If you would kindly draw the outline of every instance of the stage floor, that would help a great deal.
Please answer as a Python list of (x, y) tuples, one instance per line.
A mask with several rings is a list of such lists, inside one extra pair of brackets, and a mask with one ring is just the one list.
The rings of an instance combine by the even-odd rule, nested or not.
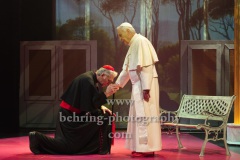
[[(180, 150), (178, 149), (176, 136), (174, 133), (170, 134), (162, 133), (162, 144), (163, 146), (161, 151), (156, 152), (154, 157), (138, 158), (133, 159), (151, 159), (174, 160), (198, 160), (196, 159), (205, 160), (211, 160), (215, 159), (222, 160), (240, 160), (240, 146), (235, 146), (229, 145), (230, 153), (231, 151), (231, 156), (225, 156), (225, 150), (222, 144), (212, 143), (207, 143), (205, 151), (205, 157), (199, 157), (199, 155), (203, 141), (203, 133), (181, 133), (181, 138), (184, 148)], [(40, 159), (55, 160), (86, 159), (99, 159), (97, 160), (106, 159), (132, 159), (130, 151), (124, 148), (125, 139), (119, 138), (115, 138), (114, 144), (112, 147), (111, 154), (107, 155), (36, 155), (32, 154), (29, 148), (29, 141), (27, 133), (20, 133), (14, 136), (13, 135), (5, 136), (1, 136), (0, 143), (0, 159), (3, 160), (27, 160), (27, 159), (31, 160)], [(46, 132), (46, 134), (52, 136), (52, 133)], [(123, 130), (118, 132), (124, 132)]]

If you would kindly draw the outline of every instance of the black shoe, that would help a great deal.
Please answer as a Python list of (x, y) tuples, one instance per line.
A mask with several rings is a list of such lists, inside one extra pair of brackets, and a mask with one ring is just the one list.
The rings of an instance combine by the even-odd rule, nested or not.
[(34, 130), (33, 132), (29, 132), (29, 138), (30, 150), (35, 154), (40, 154), (41, 153), (39, 149), (38, 150), (39, 147), (36, 136), (36, 132)]

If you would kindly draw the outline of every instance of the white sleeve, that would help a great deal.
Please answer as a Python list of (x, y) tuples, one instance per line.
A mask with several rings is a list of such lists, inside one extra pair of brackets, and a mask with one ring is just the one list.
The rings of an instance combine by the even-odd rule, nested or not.
[(140, 74), (141, 83), (143, 91), (144, 90), (150, 90), (153, 77), (153, 65), (149, 65), (149, 66), (142, 67)]
[(117, 79), (115, 83), (120, 85), (121, 88), (123, 88), (129, 80), (130, 79), (129, 76), (128, 72), (124, 70), (122, 70)]

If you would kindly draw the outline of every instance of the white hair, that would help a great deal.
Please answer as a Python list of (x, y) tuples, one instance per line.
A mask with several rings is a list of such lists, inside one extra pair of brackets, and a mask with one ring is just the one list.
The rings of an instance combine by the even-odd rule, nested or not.
[(129, 29), (132, 33), (136, 33), (136, 32), (134, 28), (130, 23), (126, 22), (123, 23), (117, 27), (117, 30), (127, 31), (125, 30)]
[(96, 71), (96, 74), (100, 76), (102, 73), (106, 74), (108, 76), (112, 76), (114, 78), (119, 74), (115, 71), (109, 70), (102, 67)]

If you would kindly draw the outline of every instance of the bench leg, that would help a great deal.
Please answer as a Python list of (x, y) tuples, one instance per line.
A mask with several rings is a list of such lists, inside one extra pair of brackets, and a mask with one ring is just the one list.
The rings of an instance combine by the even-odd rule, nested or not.
[(201, 151), (199, 156), (204, 156), (204, 152), (205, 150), (206, 144), (208, 141), (208, 136), (209, 132), (205, 130), (205, 137), (204, 141), (202, 145)]
[(226, 140), (226, 126), (223, 131), (223, 139), (225, 147), (227, 157), (228, 156), (232, 155), (231, 154), (229, 151), (229, 150)]
[(179, 127), (176, 127), (176, 134), (178, 142), (178, 146), (179, 150), (181, 148), (183, 148), (183, 146), (180, 140), (179, 133)]

